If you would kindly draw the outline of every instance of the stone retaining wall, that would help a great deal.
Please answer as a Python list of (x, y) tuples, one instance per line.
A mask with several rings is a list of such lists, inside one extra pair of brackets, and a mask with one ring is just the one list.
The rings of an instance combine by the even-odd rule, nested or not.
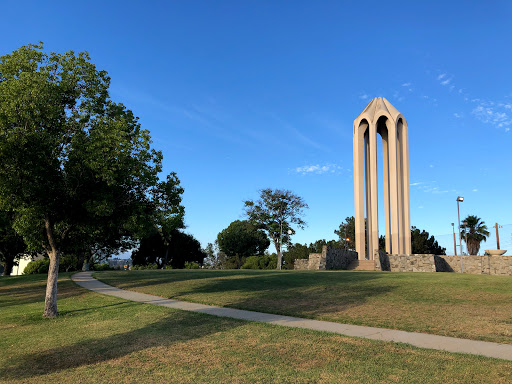
[[(452, 256), (425, 254), (401, 255), (388, 255), (383, 252), (375, 253), (375, 262), (376, 270), (390, 271), (395, 272), (460, 272), (460, 256)], [(463, 269), (464, 273), (475, 274), (483, 274), (512, 276), (512, 256), (463, 256)]]
[(434, 255), (428, 254), (402, 255), (388, 255), (383, 252), (376, 252), (375, 262), (376, 270), (390, 271), (395, 272), (436, 272), (435, 258)]
[[(484, 256), (462, 256), (463, 269), (464, 273), (477, 274), (504, 275), (512, 277), (512, 256), (490, 256), (486, 255)], [(435, 256), (440, 260), (437, 261), (436, 266), (438, 272), (460, 272), (460, 256), (447, 256), (443, 255), (441, 256)]]
[(357, 259), (357, 252), (333, 247), (323, 246), (322, 253), (313, 253), (309, 255), (309, 259), (296, 259), (294, 262), (294, 270), (332, 270), (347, 269), (352, 262)]

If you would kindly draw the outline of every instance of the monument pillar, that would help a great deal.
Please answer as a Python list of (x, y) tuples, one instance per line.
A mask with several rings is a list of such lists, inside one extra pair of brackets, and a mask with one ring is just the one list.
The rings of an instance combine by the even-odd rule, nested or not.
[(385, 227), (386, 251), (391, 254), (411, 254), (409, 176), (408, 127), (405, 118), (384, 98), (379, 97), (372, 100), (354, 122), (353, 142), (354, 160), (355, 242), (359, 260), (373, 260), (379, 245), (378, 216), (377, 134), (381, 134), (383, 146), (383, 164)]

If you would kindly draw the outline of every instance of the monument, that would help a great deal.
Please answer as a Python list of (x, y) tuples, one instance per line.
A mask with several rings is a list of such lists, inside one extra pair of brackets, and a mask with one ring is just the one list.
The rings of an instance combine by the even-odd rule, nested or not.
[[(405, 118), (389, 101), (381, 97), (373, 99), (355, 120), (353, 134), (354, 168), (355, 222), (355, 244), (359, 260), (374, 260), (375, 253), (379, 248), (378, 210), (377, 139), (377, 134), (381, 135), (382, 139), (385, 225), (385, 249), (388, 254), (398, 254), (407, 255), (411, 253), (409, 177), (408, 127)], [(366, 218), (367, 236), (365, 236), (365, 206), (366, 208)]]

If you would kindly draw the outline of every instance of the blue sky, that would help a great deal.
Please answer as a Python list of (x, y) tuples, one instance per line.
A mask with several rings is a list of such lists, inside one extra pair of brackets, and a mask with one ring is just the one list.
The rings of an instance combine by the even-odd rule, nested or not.
[[(409, 126), (411, 203), (411, 224), (446, 239), (450, 248), (451, 223), (457, 221), (456, 196), (465, 196), (460, 215), (476, 214), (490, 226), (497, 222), (505, 226), (500, 234), (502, 246), (512, 250), (511, 178), (512, 110), (511, 35), (512, 1), (349, 2), (305, 1), (142, 1), (34, 2), (2, 1), (0, 54), (8, 53), (27, 43), (44, 41), (46, 51), (88, 51), (98, 68), (107, 70), (112, 78), (111, 96), (139, 115), (142, 126), (150, 130), (156, 147), (164, 152), (164, 172), (176, 171), (184, 188), (187, 230), (205, 245), (232, 221), (243, 218), (243, 200), (257, 198), (259, 188), (286, 188), (303, 197), (309, 205), (306, 218), (309, 226), (292, 239), (300, 243), (336, 238), (333, 232), (345, 217), (353, 215), (352, 122), (373, 97), (384, 96), (406, 117)], [(482, 248), (496, 247), (491, 239)], [(383, 225), (382, 203), (379, 224)]]

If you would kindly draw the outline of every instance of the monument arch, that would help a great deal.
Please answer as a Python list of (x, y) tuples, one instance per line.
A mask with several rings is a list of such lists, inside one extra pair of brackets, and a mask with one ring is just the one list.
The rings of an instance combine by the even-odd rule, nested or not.
[[(378, 214), (377, 134), (381, 134), (382, 142), (384, 194), (385, 230), (385, 244), (386, 252), (390, 254), (411, 254), (410, 209), (409, 178), (408, 126), (404, 117), (390, 102), (381, 96), (372, 100), (354, 121), (353, 140), (354, 162), (355, 243), (359, 260), (374, 260), (374, 256), (379, 247)], [(365, 236), (365, 217), (367, 226)]]

